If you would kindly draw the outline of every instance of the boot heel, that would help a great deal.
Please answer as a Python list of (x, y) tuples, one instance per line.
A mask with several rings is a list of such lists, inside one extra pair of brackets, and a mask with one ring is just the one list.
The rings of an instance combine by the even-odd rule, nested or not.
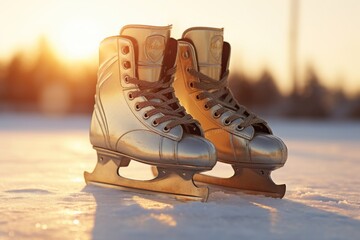
[(118, 153), (103, 149), (98, 148), (94, 148), (97, 152), (98, 163), (102, 164), (106, 164), (109, 160), (111, 160), (119, 167), (127, 167), (129, 164), (131, 160), (128, 158), (118, 154)]

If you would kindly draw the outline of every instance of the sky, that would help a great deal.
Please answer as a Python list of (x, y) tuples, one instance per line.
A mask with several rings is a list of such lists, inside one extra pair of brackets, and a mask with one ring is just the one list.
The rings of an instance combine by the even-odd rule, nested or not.
[[(232, 45), (231, 73), (241, 71), (256, 78), (264, 68), (269, 69), (277, 80), (281, 90), (285, 93), (289, 92), (293, 85), (289, 69), (289, 58), (290, 0), (225, 0), (221, 1), (199, 0), (169, 0), (165, 1), (127, 0), (95, 0), (91, 1), (79, 0), (35, 0), (31, 1), (21, 0), (0, 0), (0, 60), (6, 61), (17, 51), (24, 50), (32, 54), (40, 37), (46, 37), (51, 45), (64, 61), (71, 62), (86, 59), (96, 63), (99, 42), (105, 37), (118, 34), (121, 27), (127, 24), (173, 25), (172, 36), (179, 39), (183, 31), (190, 27), (197, 26), (224, 27), (224, 39)], [(312, 65), (328, 87), (341, 87), (349, 94), (360, 92), (360, 1), (354, 0), (299, 0), (298, 51), (297, 65), (300, 85), (304, 83), (306, 69)]]

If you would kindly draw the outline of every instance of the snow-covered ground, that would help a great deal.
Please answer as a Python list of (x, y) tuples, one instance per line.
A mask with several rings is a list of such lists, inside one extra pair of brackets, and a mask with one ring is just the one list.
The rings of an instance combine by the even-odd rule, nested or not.
[[(284, 139), (289, 149), (289, 158), (285, 167), (273, 172), (274, 182), (287, 184), (287, 192), (283, 200), (221, 191), (217, 189), (212, 190), (208, 203), (194, 202), (181, 202), (168, 198), (85, 185), (83, 178), (83, 170), (92, 171), (96, 161), (96, 155), (88, 140), (89, 117), (73, 117), (56, 119), (30, 115), (0, 114), (0, 239), (206, 239), (360, 239), (360, 122), (315, 122), (274, 120), (270, 121), (275, 133)], [(134, 165), (127, 173), (133, 176), (143, 176), (150, 172), (148, 167)], [(218, 173), (228, 173), (223, 165), (217, 168)]]

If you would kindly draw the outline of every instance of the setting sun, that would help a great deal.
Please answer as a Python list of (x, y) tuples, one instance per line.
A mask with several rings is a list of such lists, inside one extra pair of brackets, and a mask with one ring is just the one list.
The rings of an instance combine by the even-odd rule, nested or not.
[(99, 30), (100, 28), (98, 24), (94, 21), (82, 19), (71, 19), (66, 22), (61, 24), (57, 31), (50, 33), (50, 40), (54, 46), (59, 55), (64, 59), (68, 61), (85, 60), (94, 57), (97, 52), (98, 45), (101, 40), (101, 35), (99, 38)]

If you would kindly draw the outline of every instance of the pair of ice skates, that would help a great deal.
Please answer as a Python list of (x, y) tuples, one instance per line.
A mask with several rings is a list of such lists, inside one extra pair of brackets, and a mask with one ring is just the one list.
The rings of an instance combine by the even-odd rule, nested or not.
[[(287, 148), (279, 138), (273, 135), (267, 123), (236, 102), (227, 86), (228, 69), (230, 53), (230, 44), (223, 41), (223, 29), (198, 27), (188, 29), (183, 34), (183, 38), (179, 40), (170, 38), (171, 26), (162, 27), (138, 25), (129, 25), (122, 28), (120, 35), (107, 38), (100, 43), (98, 78), (96, 90), (95, 103), (90, 132), (90, 140), (98, 154), (98, 161), (93, 173), (84, 173), (86, 182), (137, 190), (169, 194), (181, 199), (195, 199), (206, 201), (210, 190), (205, 186), (197, 187), (198, 182), (223, 186), (232, 189), (282, 198), (285, 193), (285, 185), (277, 185), (270, 179), (270, 172), (284, 165), (287, 158)], [(120, 176), (118, 172), (119, 168), (128, 166), (131, 159), (154, 166), (155, 179), (146, 181), (133, 180)], [(229, 178), (221, 178), (200, 174), (213, 168), (217, 160), (232, 165), (235, 174)]]

